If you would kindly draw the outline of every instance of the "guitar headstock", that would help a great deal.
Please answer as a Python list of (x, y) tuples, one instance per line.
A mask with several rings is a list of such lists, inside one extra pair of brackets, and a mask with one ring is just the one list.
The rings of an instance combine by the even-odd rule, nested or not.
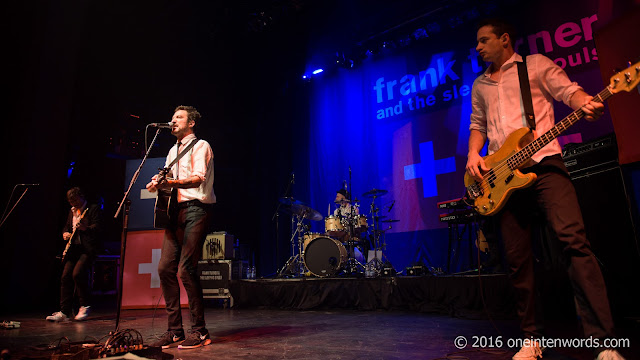
[(610, 81), (609, 90), (613, 93), (617, 93), (623, 90), (629, 92), (635, 88), (640, 82), (640, 61), (635, 64), (630, 66), (626, 69), (617, 73), (611, 77)]

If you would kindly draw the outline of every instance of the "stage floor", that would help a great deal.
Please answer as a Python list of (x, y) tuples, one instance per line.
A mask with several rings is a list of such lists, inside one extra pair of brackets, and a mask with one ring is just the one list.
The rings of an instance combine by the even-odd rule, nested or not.
[[(516, 350), (504, 346), (499, 349), (471, 347), (473, 336), (500, 337), (504, 342), (519, 335), (518, 326), (515, 320), (495, 320), (496, 330), (490, 321), (461, 319), (446, 316), (402, 311), (363, 311), (349, 310), (327, 311), (305, 311), (262, 309), (229, 309), (207, 307), (206, 320), (214, 341), (211, 345), (193, 350), (166, 349), (156, 358), (195, 359), (423, 359), (434, 359), (456, 354), (469, 359), (510, 359)], [(52, 351), (43, 349), (45, 345), (55, 344), (64, 337), (73, 342), (89, 339), (103, 339), (115, 327), (115, 314), (104, 311), (95, 312), (86, 322), (51, 323), (44, 320), (46, 314), (16, 315), (12, 320), (21, 322), (21, 329), (0, 330), (0, 347), (12, 351), (12, 359), (27, 358), (31, 359), (50, 358)], [(135, 329), (143, 334), (145, 341), (151, 341), (165, 331), (166, 317), (163, 309), (159, 309), (154, 316), (153, 310), (124, 310), (121, 319), (121, 329)], [(591, 359), (590, 351), (586, 349), (556, 348), (545, 353), (544, 359)], [(576, 328), (563, 322), (550, 328), (552, 335), (570, 338), (578, 336)], [(635, 359), (640, 352), (637, 335), (632, 341), (633, 348), (621, 350), (628, 359)], [(464, 335), (470, 343), (461, 351), (454, 346), (454, 338)], [(183, 317), (188, 318), (187, 310), (183, 310)]]

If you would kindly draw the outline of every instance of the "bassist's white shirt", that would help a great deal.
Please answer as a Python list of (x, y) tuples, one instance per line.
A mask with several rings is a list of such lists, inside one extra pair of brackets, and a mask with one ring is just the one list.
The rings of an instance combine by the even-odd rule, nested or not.
[[(208, 142), (202, 139), (197, 140), (195, 134), (190, 134), (183, 138), (179, 151), (181, 151), (192, 141), (198, 141), (171, 169), (171, 175), (173, 178), (184, 179), (194, 175), (200, 177), (203, 181), (199, 187), (185, 189), (179, 188), (177, 192), (178, 203), (191, 200), (198, 200), (206, 204), (216, 203), (216, 198), (213, 187), (214, 179), (214, 167), (213, 160), (214, 156), (211, 148)], [(176, 157), (178, 152), (176, 143), (170, 150), (165, 163), (165, 167), (169, 165)]]
[[(491, 80), (489, 68), (474, 81), (472, 92), (472, 109), (470, 130), (477, 130), (486, 134), (489, 142), (488, 153), (493, 154), (503, 145), (507, 137), (514, 131), (524, 127), (528, 127), (522, 104), (519, 79), (516, 62), (522, 62), (522, 57), (515, 52), (510, 59), (503, 64), (499, 81)], [(540, 135), (552, 128), (555, 124), (553, 100), (561, 101), (568, 105), (573, 94), (577, 91), (583, 89), (575, 82), (571, 82), (565, 72), (550, 59), (540, 54), (535, 54), (527, 57), (526, 61), (536, 122), (536, 134)], [(544, 157), (561, 153), (561, 148), (557, 140), (554, 140), (531, 157), (534, 161), (540, 162)]]

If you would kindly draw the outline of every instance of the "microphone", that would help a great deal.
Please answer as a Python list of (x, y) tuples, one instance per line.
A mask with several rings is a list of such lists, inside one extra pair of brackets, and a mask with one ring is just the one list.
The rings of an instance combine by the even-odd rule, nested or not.
[(35, 184), (16, 184), (19, 186), (27, 186), (25, 187), (34, 186), (38, 186), (41, 184), (37, 184), (37, 183)]
[(394, 205), (396, 200), (394, 200), (390, 206), (389, 205), (388, 212), (390, 212)]
[(170, 122), (166, 123), (152, 123), (147, 126), (149, 126), (159, 128), (172, 128), (175, 123), (173, 122)]
[(294, 184), (295, 184), (295, 174), (293, 171), (291, 174), (291, 183)]

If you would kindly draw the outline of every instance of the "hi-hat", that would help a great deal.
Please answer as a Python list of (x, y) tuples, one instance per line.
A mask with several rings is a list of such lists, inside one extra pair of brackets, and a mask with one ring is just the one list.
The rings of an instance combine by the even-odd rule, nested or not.
[(388, 223), (393, 223), (401, 221), (397, 219), (389, 219), (387, 220), (381, 220), (381, 222)]
[(388, 193), (388, 191), (386, 190), (379, 189), (373, 188), (373, 189), (369, 191), (364, 193), (363, 196), (368, 197), (380, 196)]
[(292, 213), (293, 213), (304, 218), (315, 221), (319, 221), (323, 219), (323, 217), (319, 212), (308, 206), (303, 204), (293, 204), (292, 206), (291, 204), (291, 209)]

